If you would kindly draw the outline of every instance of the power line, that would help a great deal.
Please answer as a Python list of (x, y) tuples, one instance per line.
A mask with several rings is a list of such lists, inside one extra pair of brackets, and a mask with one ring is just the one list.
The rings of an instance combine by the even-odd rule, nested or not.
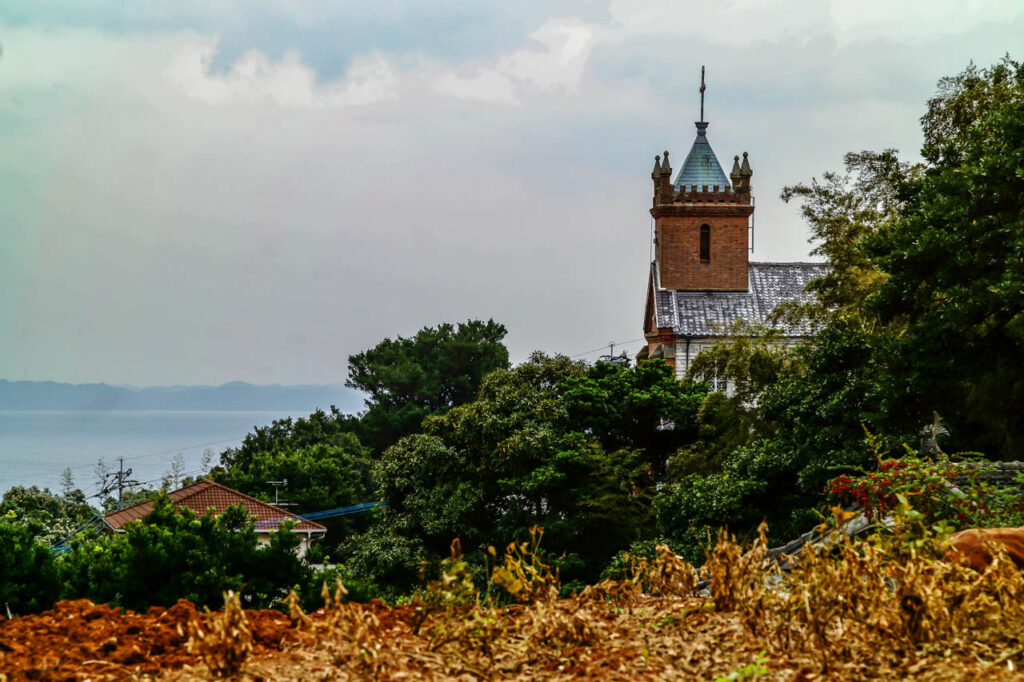
[(148, 454), (126, 457), (124, 459), (132, 461), (140, 459), (169, 454), (176, 454), (180, 451), (215, 445), (242, 440), (248, 435), (248, 433), (242, 436), (206, 443), (194, 445), (177, 447), (172, 449)]
[(644, 340), (645, 337), (641, 337), (632, 339), (625, 341), (616, 341), (608, 343), (594, 349), (573, 355), (569, 356), (572, 359), (592, 354), (596, 352), (605, 351), (612, 345), (623, 345)]
[(126, 487), (130, 489), (140, 482), (126, 478), (132, 474), (132, 468), (124, 469), (124, 458), (119, 458), (119, 471), (111, 473), (104, 473), (101, 489), (93, 497), (101, 498), (116, 489), (118, 493), (118, 509), (123, 509), (123, 492)]
[[(181, 446), (166, 450), (140, 455), (134, 455), (122, 457), (126, 461), (132, 461), (164, 455), (171, 454), (177, 454), (186, 450), (190, 450), (201, 447), (241, 441), (249, 434), (227, 439), (200, 444)], [(59, 472), (55, 472), (51, 469), (44, 470), (30, 470), (22, 473), (28, 473), (34, 475), (52, 476), (54, 477), (59, 476), (63, 473), (63, 469)], [(87, 465), (86, 464), (63, 468), (72, 469), (72, 473), (79, 473), (91, 469), (95, 470), (95, 465)]]
[[(249, 434), (242, 436), (216, 441), (199, 444), (182, 446), (171, 449), (140, 455), (128, 456), (117, 458), (128, 462), (169, 454), (176, 454), (201, 447), (241, 441)], [(20, 472), (24, 475), (35, 476), (41, 476), (51, 480), (60, 477), (65, 469), (70, 469), (73, 475), (80, 476), (86, 475), (91, 471), (95, 472), (96, 464), (88, 465), (83, 465), (65, 467), (58, 472), (51, 469), (37, 469)], [(102, 486), (94, 484), (87, 487), (78, 487), (89, 497), (94, 495), (87, 494)]]

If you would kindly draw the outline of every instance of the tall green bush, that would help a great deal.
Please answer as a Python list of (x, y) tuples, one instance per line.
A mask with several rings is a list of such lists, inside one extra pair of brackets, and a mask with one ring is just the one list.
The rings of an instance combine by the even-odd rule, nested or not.
[(42, 526), (35, 522), (25, 523), (19, 522), (15, 514), (10, 511), (0, 517), (0, 615), (21, 615), (46, 609), (56, 600), (60, 591), (60, 579), (54, 557), (48, 546), (40, 542), (38, 537), (43, 531)]
[(143, 519), (126, 524), (124, 534), (74, 543), (72, 551), (59, 561), (63, 598), (83, 598), (115, 604), (134, 610), (143, 610), (152, 605), (171, 605), (179, 599), (188, 599), (199, 605), (217, 606), (222, 603), (222, 592), (229, 589), (239, 593), (247, 607), (266, 607), (276, 602), (294, 585), (308, 582), (310, 568), (295, 554), (300, 538), (282, 526), (267, 546), (259, 546), (253, 522), (241, 506), (233, 506), (217, 517), (209, 513), (199, 516), (187, 509), (176, 508), (165, 494), (155, 498), (153, 512)]

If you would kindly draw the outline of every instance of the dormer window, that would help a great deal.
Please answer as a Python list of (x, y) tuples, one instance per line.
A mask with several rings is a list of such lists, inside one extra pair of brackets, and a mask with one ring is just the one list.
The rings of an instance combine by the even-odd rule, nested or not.
[(710, 233), (711, 229), (709, 225), (705, 224), (700, 226), (699, 258), (702, 263), (708, 263), (710, 260)]

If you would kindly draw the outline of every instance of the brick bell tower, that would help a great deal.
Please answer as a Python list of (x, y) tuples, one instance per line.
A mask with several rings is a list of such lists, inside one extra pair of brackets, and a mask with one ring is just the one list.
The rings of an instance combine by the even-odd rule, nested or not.
[(709, 123), (704, 120), (704, 74), (702, 66), (701, 101), (701, 120), (695, 123), (697, 131), (696, 138), (674, 182), (668, 152), (656, 157), (652, 177), (654, 190), (651, 214), (654, 219), (655, 288), (697, 292), (744, 292), (748, 290), (749, 219), (754, 210), (751, 200), (751, 169), (745, 151), (742, 158), (735, 156), (731, 174), (727, 179), (710, 145), (706, 134)]

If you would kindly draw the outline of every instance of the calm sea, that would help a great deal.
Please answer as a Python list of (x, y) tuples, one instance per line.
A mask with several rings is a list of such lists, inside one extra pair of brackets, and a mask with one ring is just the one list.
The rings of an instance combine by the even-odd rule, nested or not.
[(285, 416), (305, 416), (309, 413), (291, 415), (278, 412), (152, 411), (127, 412), (47, 411), (0, 411), (0, 494), (15, 485), (36, 485), (58, 491), (61, 485), (61, 471), (71, 467), (75, 485), (90, 495), (97, 491), (95, 469), (100, 457), (112, 470), (118, 467), (117, 458), (124, 457), (125, 468), (132, 467), (132, 479), (157, 482), (168, 471), (176, 453), (184, 456), (186, 474), (198, 473), (204, 450), (209, 449), (216, 453), (213, 464), (217, 463), (221, 451), (237, 444), (257, 425), (265, 425)]

